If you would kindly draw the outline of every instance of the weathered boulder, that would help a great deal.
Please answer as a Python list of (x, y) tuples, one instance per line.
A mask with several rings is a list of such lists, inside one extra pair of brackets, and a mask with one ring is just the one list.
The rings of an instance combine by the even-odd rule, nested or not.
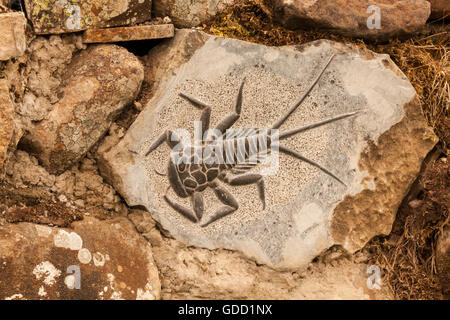
[(140, 23), (150, 19), (152, 2), (151, 0), (86, 0), (81, 2), (65, 0), (49, 0), (45, 1), (35, 0), (25, 0), (25, 7), (29, 18), (33, 25), (35, 33), (42, 34), (54, 34), (79, 31), (93, 28), (119, 26)]
[[(212, 249), (223, 248), (240, 251), (259, 262), (278, 268), (294, 268), (305, 265), (324, 250), (334, 245), (340, 245), (352, 252), (361, 248), (373, 237), (380, 234), (389, 234), (399, 205), (416, 177), (423, 159), (436, 142), (433, 132), (426, 124), (415, 91), (404, 75), (387, 56), (322, 39), (305, 45), (275, 48), (207, 35), (195, 30), (178, 30), (174, 39), (151, 51), (148, 57), (154, 64), (153, 74), (162, 76), (154, 85), (154, 95), (120, 142), (101, 149), (100, 169), (130, 206), (144, 206), (157, 221), (176, 238), (190, 245)], [(170, 157), (170, 148), (164, 143), (147, 155), (151, 144), (167, 130), (186, 129), (192, 134), (195, 121), (199, 121), (202, 112), (178, 94), (183, 93), (196, 97), (211, 107), (211, 128), (230, 113), (234, 118), (236, 96), (241, 82), (245, 78), (241, 116), (232, 128), (269, 128), (306, 92), (334, 53), (334, 58), (306, 99), (281, 127), (281, 133), (329, 118), (354, 112), (358, 113), (282, 140), (282, 144), (330, 170), (328, 174), (311, 164), (289, 155), (286, 149), (264, 166), (251, 167), (248, 178), (259, 185), (241, 185), (245, 180), (234, 180), (234, 175), (208, 180), (220, 186), (210, 185), (193, 198), (195, 215), (189, 197), (182, 198), (177, 175), (167, 167)], [(261, 185), (258, 174), (263, 174), (265, 185), (265, 208), (261, 200)], [(185, 188), (193, 185), (182, 173), (185, 169), (178, 167), (179, 177), (185, 178)], [(199, 191), (202, 176), (198, 172), (192, 175)], [(229, 214), (211, 223), (214, 215), (225, 210)]]
[(27, 21), (23, 13), (21, 12), (9, 12), (5, 13), (0, 13), (0, 60), (7, 60), (14, 57), (22, 56), (26, 49), (26, 39), (25, 32)]
[(44, 167), (51, 173), (60, 173), (75, 163), (105, 134), (116, 117), (124, 107), (133, 101), (137, 95), (144, 77), (143, 66), (136, 57), (125, 49), (115, 45), (98, 45), (83, 51), (76, 56), (68, 67), (67, 72), (60, 93), (61, 98), (47, 117), (31, 130), (23, 139), (24, 146), (41, 161)]
[(450, 2), (447, 0), (428, 0), (431, 4), (431, 18), (436, 19), (443, 17), (447, 17), (447, 19), (450, 12)]
[(275, 19), (288, 28), (292, 29), (312, 27), (331, 31), (353, 37), (376, 38), (384, 39), (395, 36), (399, 36), (412, 33), (416, 31), (425, 24), (430, 14), (430, 5), (428, 1), (422, 0), (399, 0), (395, 1), (387, 0), (353, 0), (349, 1), (345, 0), (274, 0), (275, 14)]
[(160, 285), (158, 273), (154, 263), (150, 246), (135, 230), (133, 224), (124, 218), (102, 221), (87, 217), (85, 220), (73, 223), (72, 229), (52, 228), (47, 226), (28, 223), (11, 224), (0, 227), (0, 299), (160, 299)]
[(18, 126), (16, 124), (14, 114), (15, 113), (13, 104), (12, 104), (9, 91), (9, 85), (7, 81), (8, 80), (0, 79), (0, 181), (3, 177), (5, 172), (5, 165), (8, 159), (14, 150), (22, 133)]
[(436, 262), (443, 293), (445, 298), (448, 299), (450, 298), (450, 228), (446, 228), (441, 235), (438, 240), (436, 248), (436, 254), (437, 260)]
[(333, 248), (326, 252), (313, 263), (309, 264), (307, 270), (281, 271), (257, 264), (247, 259), (240, 253), (227, 250), (209, 250), (188, 246), (172, 238), (162, 235), (154, 220), (144, 210), (133, 210), (129, 217), (136, 226), (137, 230), (151, 243), (153, 256), (161, 277), (161, 300), (182, 299), (239, 299), (302, 299), (392, 299), (392, 295), (387, 284), (381, 282), (380, 288), (368, 287), (368, 279), (371, 274), (367, 272), (368, 267), (365, 254), (358, 254), (357, 258), (347, 257), (339, 248)]
[(233, 5), (237, 0), (195, 0), (191, 1), (179, 0), (161, 0), (159, 1), (155, 1), (153, 5), (154, 15), (161, 17), (169, 16), (177, 28), (178, 27), (194, 27), (198, 26), (214, 17), (218, 13)]

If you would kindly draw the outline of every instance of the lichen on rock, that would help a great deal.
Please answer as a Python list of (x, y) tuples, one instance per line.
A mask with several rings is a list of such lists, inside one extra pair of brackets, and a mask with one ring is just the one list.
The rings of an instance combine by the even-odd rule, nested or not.
[(37, 157), (48, 171), (54, 173), (61, 173), (82, 158), (88, 151), (107, 131), (112, 123), (122, 110), (135, 99), (139, 92), (144, 75), (142, 66), (138, 59), (124, 48), (114, 45), (100, 45), (91, 47), (75, 56), (65, 71), (65, 76), (58, 92), (60, 98), (46, 119), (30, 129), (30, 133), (25, 136), (22, 142), (27, 150)]

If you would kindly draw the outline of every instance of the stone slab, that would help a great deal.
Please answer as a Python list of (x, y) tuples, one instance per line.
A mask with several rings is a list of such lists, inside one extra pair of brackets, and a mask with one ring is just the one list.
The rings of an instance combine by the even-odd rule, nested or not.
[[(423, 159), (438, 140), (426, 124), (414, 89), (405, 76), (387, 56), (334, 42), (322, 40), (299, 46), (269, 47), (231, 39), (211, 36), (194, 30), (179, 30), (175, 37), (150, 52), (148, 58), (155, 67), (147, 78), (156, 79), (154, 95), (120, 142), (101, 149), (100, 164), (102, 173), (131, 206), (143, 206), (167, 230), (176, 238), (190, 245), (211, 249), (222, 248), (239, 251), (258, 262), (280, 269), (305, 267), (314, 257), (332, 246), (340, 245), (351, 253), (361, 249), (372, 237), (390, 232), (398, 207), (418, 173)], [(244, 78), (242, 113), (234, 128), (269, 128), (306, 90), (333, 53), (334, 58), (305, 101), (280, 128), (281, 132), (342, 114), (358, 111), (357, 115), (295, 135), (283, 141), (285, 145), (327, 168), (345, 183), (340, 183), (314, 166), (282, 153), (275, 174), (264, 176), (266, 207), (260, 201), (256, 185), (229, 185), (223, 181), (217, 180), (228, 193), (221, 199), (234, 197), (239, 206), (236, 211), (206, 226), (201, 227), (223, 205), (210, 186), (202, 192), (205, 212), (198, 223), (192, 222), (169, 205), (164, 196), (192, 211), (191, 199), (178, 197), (167, 176), (171, 150), (165, 143), (146, 156), (151, 144), (166, 130), (186, 129), (193, 136), (194, 122), (200, 119), (201, 111), (180, 96), (181, 92), (193, 96), (211, 106), (211, 127), (233, 111), (239, 86)]]
[(164, 38), (170, 38), (174, 36), (174, 26), (171, 24), (165, 24), (163, 25), (146, 25), (130, 27), (102, 28), (104, 29), (89, 29), (84, 32), (83, 37), (83, 43), (104, 43), (128, 41), (139, 40), (159, 39)]

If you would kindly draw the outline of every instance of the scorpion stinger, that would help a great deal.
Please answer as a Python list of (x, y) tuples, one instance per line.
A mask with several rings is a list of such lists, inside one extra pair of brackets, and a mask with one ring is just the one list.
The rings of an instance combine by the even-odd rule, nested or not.
[(205, 133), (209, 128), (210, 123), (211, 107), (197, 99), (189, 95), (184, 93), (180, 93), (179, 95), (190, 102), (196, 107), (202, 110), (202, 114), (200, 120), (202, 124), (202, 133)]

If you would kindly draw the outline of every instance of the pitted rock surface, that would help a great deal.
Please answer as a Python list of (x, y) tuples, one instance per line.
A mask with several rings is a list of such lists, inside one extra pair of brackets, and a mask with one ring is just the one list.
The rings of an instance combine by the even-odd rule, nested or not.
[(23, 142), (27, 149), (40, 160), (44, 167), (51, 173), (61, 173), (83, 157), (86, 153), (107, 131), (112, 123), (122, 110), (135, 99), (140, 89), (144, 74), (142, 65), (136, 57), (125, 49), (115, 45), (98, 45), (82, 51), (74, 57), (71, 63), (67, 68), (66, 75), (59, 93), (61, 98), (54, 106), (47, 118), (31, 129), (29, 134), (25, 136)]

